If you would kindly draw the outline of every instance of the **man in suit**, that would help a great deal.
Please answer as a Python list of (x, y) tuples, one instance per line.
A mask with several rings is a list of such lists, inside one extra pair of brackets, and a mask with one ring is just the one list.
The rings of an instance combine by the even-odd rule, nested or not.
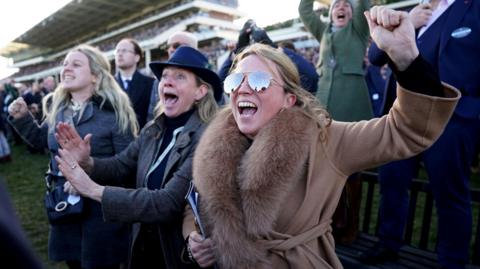
[(438, 219), (437, 251), (439, 263), (442, 268), (464, 268), (468, 260), (468, 251), (472, 233), (472, 223), (471, 200), (469, 189), (470, 166), (480, 135), (480, 70), (478, 66), (480, 59), (480, 51), (478, 47), (480, 43), (480, 1), (472, 0), (432, 0), (431, 3), (420, 6), (428, 16), (427, 23), (417, 31), (417, 44), (423, 57), (438, 70), (441, 80), (457, 88), (463, 93), (456, 110), (444, 132), (431, 148), (413, 158), (387, 164), (380, 169), (381, 198), (379, 212), (380, 217), (379, 244), (373, 249), (362, 256), (364, 262), (372, 264), (396, 259), (398, 250), (403, 245), (403, 236), (408, 210), (408, 190), (411, 179), (417, 175), (420, 160), (424, 162), (436, 204)]
[(115, 54), (115, 62), (118, 72), (116, 76), (117, 81), (123, 90), (124, 89), (130, 98), (132, 105), (137, 116), (137, 118), (140, 128), (144, 126), (146, 122), (152, 86), (154, 79), (140, 73), (137, 69), (138, 64), (142, 59), (143, 52), (140, 46), (135, 40), (128, 38), (122, 40), (116, 45)]

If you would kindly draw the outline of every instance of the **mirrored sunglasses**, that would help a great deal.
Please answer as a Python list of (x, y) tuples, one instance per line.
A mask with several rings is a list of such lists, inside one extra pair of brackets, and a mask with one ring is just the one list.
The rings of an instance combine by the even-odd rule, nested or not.
[(233, 73), (227, 76), (224, 82), (224, 92), (228, 94), (232, 93), (238, 89), (246, 77), (247, 78), (247, 82), (251, 89), (258, 92), (263, 91), (269, 87), (271, 82), (276, 82), (269, 73), (261, 71), (253, 71), (255, 72), (241, 73)]

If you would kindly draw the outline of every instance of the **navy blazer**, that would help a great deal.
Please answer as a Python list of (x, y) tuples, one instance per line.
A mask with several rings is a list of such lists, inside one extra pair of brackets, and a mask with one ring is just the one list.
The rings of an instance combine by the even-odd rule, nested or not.
[[(144, 75), (137, 71), (136, 70), (132, 77), (129, 88), (130, 89), (126, 90), (132, 104), (132, 106), (136, 114), (140, 129), (146, 124), (150, 100), (151, 90), (153, 85), (154, 79), (145, 75)], [(124, 86), (119, 74), (117, 74), (116, 79), (121, 88), (125, 90)]]
[[(474, 119), (480, 118), (480, 46), (480, 1), (468, 0), (456, 0), (449, 8), (447, 14), (441, 14), (447, 16), (445, 26), (441, 28), (439, 39), (425, 37), (435, 26), (435, 22), (417, 41), (421, 55), (430, 53), (426, 49), (437, 49), (438, 44), (438, 54), (434, 63), (427, 58), (438, 72), (442, 81), (451, 85), (461, 90), (462, 96), (455, 111), (456, 114), (465, 118)], [(386, 62), (385, 53), (383, 57), (381, 52), (373, 42), (369, 52), (369, 60), (374, 64), (383, 64)], [(462, 28), (467, 35), (454, 37), (456, 33), (460, 32)]]
[[(462, 97), (459, 102), (455, 111), (456, 114), (466, 118), (480, 118), (480, 23), (480, 1), (476, 0), (457, 0), (450, 6), (446, 25), (442, 28), (439, 43), (439, 53), (437, 59), (437, 63), (432, 63), (438, 70), (441, 80), (459, 89), (462, 93)], [(471, 31), (468, 35), (461, 37), (454, 38), (455, 32), (459, 32), (463, 28)], [(419, 41), (428, 42), (428, 40), (423, 40), (420, 37)]]

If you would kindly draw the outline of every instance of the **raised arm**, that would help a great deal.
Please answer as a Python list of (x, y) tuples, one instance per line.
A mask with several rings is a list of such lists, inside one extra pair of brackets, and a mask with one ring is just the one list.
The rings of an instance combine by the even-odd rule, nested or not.
[(314, 0), (301, 0), (298, 8), (300, 17), (308, 31), (320, 42), (322, 38), (323, 33), (328, 25), (327, 23), (321, 21), (318, 15), (314, 12), (313, 7)]
[(22, 138), (26, 143), (35, 148), (42, 149), (48, 147), (48, 126), (45, 122), (40, 126), (29, 111), (26, 103), (22, 97), (19, 97), (9, 105), (8, 110), (9, 116), (7, 119), (8, 121)]
[(374, 7), (366, 16), (370, 27), (371, 35), (380, 48), (386, 51), (390, 59), (392, 68), (398, 81), (397, 98), (389, 114), (379, 119), (354, 123), (333, 122), (331, 127), (329, 136), (330, 142), (327, 147), (327, 151), (340, 171), (346, 175), (390, 161), (409, 157), (423, 151), (439, 137), (453, 112), (460, 96), (458, 91), (445, 85), (441, 85), (438, 75), (419, 54), (416, 45), (413, 27), (406, 13), (387, 9), (382, 7)]
[(368, 24), (365, 18), (364, 13), (365, 11), (369, 10), (370, 6), (370, 0), (356, 0), (354, 3), (352, 17), (352, 22), (354, 29), (358, 32), (360, 36), (367, 40), (369, 36), (369, 31)]

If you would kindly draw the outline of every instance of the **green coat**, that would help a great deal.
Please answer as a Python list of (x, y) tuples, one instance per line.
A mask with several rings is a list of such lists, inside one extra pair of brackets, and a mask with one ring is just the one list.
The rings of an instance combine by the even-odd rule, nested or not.
[(353, 13), (352, 20), (343, 28), (332, 34), (330, 25), (321, 21), (318, 15), (313, 12), (313, 4), (314, 0), (301, 0), (299, 7), (300, 17), (306, 27), (320, 43), (320, 47), (319, 60), (317, 66), (317, 71), (320, 77), (316, 96), (329, 112), (333, 119), (340, 121), (357, 121), (371, 118), (373, 115), (367, 86), (364, 78), (363, 61), (366, 51), (369, 35), (368, 25), (364, 17), (363, 12), (369, 8), (369, 0), (358, 0), (354, 1)]

